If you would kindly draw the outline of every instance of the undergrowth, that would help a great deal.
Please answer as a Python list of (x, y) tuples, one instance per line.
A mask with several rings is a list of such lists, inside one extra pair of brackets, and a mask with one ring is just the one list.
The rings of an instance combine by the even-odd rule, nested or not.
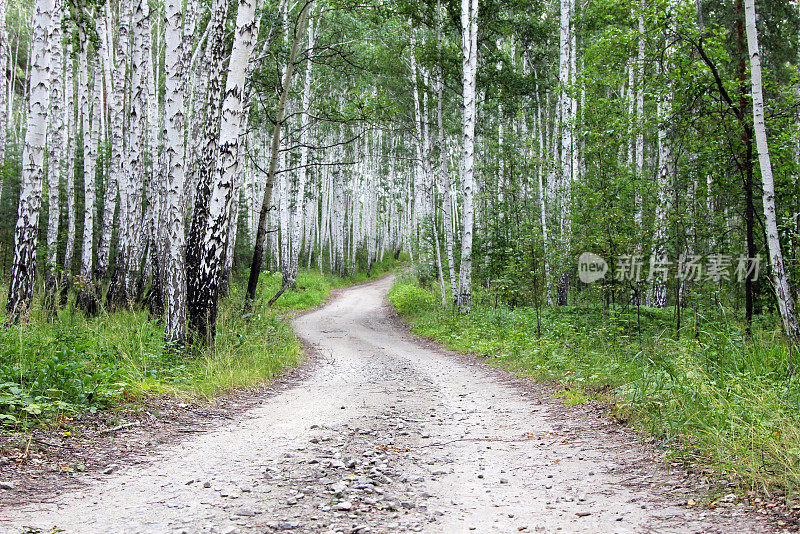
[[(215, 347), (178, 352), (165, 345), (163, 322), (151, 319), (146, 310), (101, 311), (97, 317), (88, 317), (74, 306), (71, 298), (66, 307), (52, 314), (43, 309), (41, 295), (36, 296), (29, 320), (22, 325), (6, 325), (0, 315), (0, 427), (20, 429), (138, 401), (151, 394), (167, 394), (185, 398), (197, 397), (209, 399), (232, 389), (251, 387), (270, 380), (302, 360), (301, 346), (286, 318), (294, 311), (312, 308), (324, 303), (332, 289), (368, 280), (365, 272), (342, 278), (313, 271), (298, 273), (298, 290), (287, 290), (271, 309), (265, 305), (280, 286), (280, 274), (263, 272), (256, 303), (251, 313), (242, 316), (243, 284), (234, 283), (228, 296), (221, 301)], [(373, 267), (372, 278), (389, 271), (396, 262), (388, 260)], [(0, 301), (5, 302), (6, 288), (0, 288)]]
[(439, 294), (422, 288), (411, 280), (400, 280), (390, 292), (391, 303), (411, 322), (414, 333), (436, 340), (455, 350), (488, 358), (502, 366), (541, 381), (558, 381), (566, 404), (577, 404), (592, 398), (610, 403), (616, 417), (660, 438), (671, 456), (705, 468), (713, 468), (745, 489), (796, 495), (800, 478), (800, 378), (797, 374), (798, 359), (773, 323), (756, 326), (751, 340), (745, 339), (743, 325), (721, 317), (703, 317), (685, 327), (676, 341), (672, 311), (643, 308), (639, 317), (635, 309), (602, 309), (583, 306), (548, 308), (536, 309), (495, 306), (485, 295), (477, 294), (472, 311), (466, 316), (442, 307)]

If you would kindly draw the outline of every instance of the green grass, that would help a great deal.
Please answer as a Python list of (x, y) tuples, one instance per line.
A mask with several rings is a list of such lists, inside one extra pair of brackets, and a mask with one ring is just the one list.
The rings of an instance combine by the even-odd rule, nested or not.
[[(324, 304), (332, 289), (368, 280), (365, 274), (342, 278), (311, 271), (299, 273), (297, 291), (287, 290), (271, 309), (265, 306), (280, 286), (280, 274), (263, 273), (257, 299), (250, 315), (242, 316), (243, 284), (233, 284), (230, 295), (220, 303), (215, 347), (181, 353), (169, 349), (164, 342), (163, 323), (150, 318), (146, 310), (103, 312), (89, 319), (71, 303), (53, 316), (42, 309), (41, 298), (35, 298), (29, 322), (18, 326), (4, 325), (0, 316), (0, 427), (21, 428), (48, 423), (65, 416), (74, 417), (131, 402), (137, 402), (149, 395), (167, 394), (180, 397), (210, 399), (231, 389), (252, 387), (269, 381), (302, 361), (302, 349), (288, 322), (288, 315)], [(392, 259), (373, 268), (372, 278), (385, 273), (395, 265)], [(6, 288), (0, 288), (0, 300), (5, 303)]]
[(660, 438), (671, 456), (705, 469), (713, 469), (744, 489), (796, 495), (800, 481), (800, 381), (796, 351), (792, 352), (773, 323), (765, 322), (755, 329), (752, 341), (745, 340), (742, 325), (720, 317), (700, 317), (696, 329), (693, 315), (676, 342), (671, 310), (642, 309), (640, 334), (635, 308), (606, 310), (583, 306), (542, 309), (539, 316), (541, 337), (534, 308), (493, 307), (488, 296), (478, 293), (473, 311), (467, 317), (442, 308), (438, 294), (420, 287), (411, 280), (400, 280), (390, 292), (390, 301), (409, 320), (415, 333), (435, 340), (455, 350), (480, 356), (540, 381), (555, 381), (563, 386), (561, 394), (566, 404), (580, 404), (591, 398), (610, 403), (616, 417)]

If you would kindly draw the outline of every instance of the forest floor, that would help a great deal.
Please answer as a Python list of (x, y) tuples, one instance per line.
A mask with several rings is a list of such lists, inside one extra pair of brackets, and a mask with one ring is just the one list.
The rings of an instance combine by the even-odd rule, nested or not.
[[(295, 318), (292, 323), (312, 354), (298, 371), (264, 391), (254, 392), (232, 405), (230, 412), (184, 419), (163, 443), (152, 442), (136, 460), (69, 478), (70, 483), (26, 493), (22, 487), (1, 490), (0, 532), (20, 532), (32, 527), (48, 533), (54, 526), (68, 532), (471, 532), (771, 532), (783, 529), (772, 516), (759, 514), (736, 502), (735, 495), (714, 509), (693, 504), (702, 490), (694, 477), (679, 468), (666, 471), (662, 452), (647, 445), (636, 433), (616, 423), (594, 405), (564, 406), (551, 389), (411, 336), (385, 301), (393, 277), (386, 278), (337, 292), (325, 307)], [(128, 433), (144, 440), (136, 428), (122, 428), (114, 439), (124, 443)]]

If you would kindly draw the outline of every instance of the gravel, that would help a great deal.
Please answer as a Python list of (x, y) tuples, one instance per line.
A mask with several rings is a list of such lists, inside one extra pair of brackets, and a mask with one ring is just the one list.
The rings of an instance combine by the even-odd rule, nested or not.
[(124, 466), (102, 477), (85, 476), (85, 487), (65, 492), (40, 503), (3, 507), (0, 532), (20, 532), (25, 527), (85, 533), (100, 532), (440, 532), (572, 532), (765, 532), (771, 527), (738, 505), (719, 510), (687, 508), (686, 482), (663, 471), (649, 449), (608, 419), (552, 399), (547, 388), (534, 386), (412, 338), (394, 319), (383, 299), (392, 282), (390, 277), (340, 292), (326, 307), (294, 319), (295, 329), (317, 355), (303, 380), (264, 398), (262, 403), (210, 432), (189, 435), (178, 443), (166, 445), (150, 461)]

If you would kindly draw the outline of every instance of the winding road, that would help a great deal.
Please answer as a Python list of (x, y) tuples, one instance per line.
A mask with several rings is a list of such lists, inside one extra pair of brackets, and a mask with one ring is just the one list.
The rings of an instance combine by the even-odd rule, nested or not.
[(691, 489), (679, 474), (665, 472), (654, 453), (630, 432), (588, 408), (563, 406), (548, 389), (413, 338), (397, 321), (384, 298), (394, 279), (389, 277), (339, 292), (325, 307), (294, 319), (295, 330), (314, 353), (304, 377), (226, 425), (167, 446), (149, 463), (131, 466), (39, 504), (0, 509), (0, 532), (21, 532), (31, 526), (48, 533), (54, 526), (71, 533), (119, 532), (343, 532), (479, 532), (770, 532), (769, 524), (735, 504), (714, 510), (685, 506)]

